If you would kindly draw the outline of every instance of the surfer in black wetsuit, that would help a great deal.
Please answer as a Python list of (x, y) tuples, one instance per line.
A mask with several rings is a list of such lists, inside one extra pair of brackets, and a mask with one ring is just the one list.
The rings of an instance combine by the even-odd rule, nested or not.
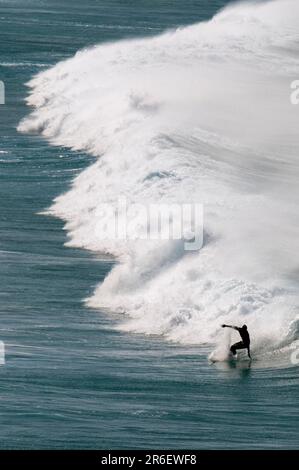
[(242, 341), (236, 343), (231, 346), (230, 350), (233, 355), (236, 355), (236, 351), (239, 349), (247, 349), (248, 354), (249, 358), (251, 358), (250, 351), (250, 337), (247, 329), (247, 325), (244, 324), (241, 328), (236, 326), (228, 325), (223, 324), (222, 327), (232, 328), (239, 332), (240, 335), (242, 339)]

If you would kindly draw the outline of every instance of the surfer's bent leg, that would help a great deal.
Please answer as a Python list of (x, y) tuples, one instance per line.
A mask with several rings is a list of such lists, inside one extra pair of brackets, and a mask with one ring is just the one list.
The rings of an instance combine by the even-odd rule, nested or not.
[(245, 347), (244, 343), (241, 341), (236, 343), (231, 346), (230, 350), (233, 355), (235, 355), (237, 350), (240, 349), (244, 349)]

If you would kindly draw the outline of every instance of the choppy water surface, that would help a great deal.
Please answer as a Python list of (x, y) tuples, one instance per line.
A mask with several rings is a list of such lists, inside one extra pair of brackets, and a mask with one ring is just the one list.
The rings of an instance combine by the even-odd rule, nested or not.
[[(294, 448), (298, 447), (298, 369), (289, 363), (290, 348), (298, 333), (297, 318), (297, 153), (296, 114), (283, 99), (291, 78), (299, 71), (296, 46), (298, 11), (286, 15), (292, 2), (279, 1), (259, 10), (242, 7), (220, 13), (211, 23), (198, 24), (212, 17), (226, 1), (93, 1), (15, 1), (0, 1), (0, 79), (6, 83), (6, 106), (0, 106), (0, 338), (6, 344), (6, 364), (0, 368), (0, 448)], [(178, 258), (175, 246), (168, 251), (178, 262), (167, 264), (157, 246), (149, 253), (145, 246), (130, 246), (134, 261), (121, 267), (111, 258), (97, 254), (105, 250), (117, 255), (126, 252), (126, 246), (101, 246), (93, 231), (93, 209), (103, 194), (111, 203), (117, 191), (147, 202), (155, 194), (172, 200), (179, 194), (199, 198), (208, 208), (207, 228), (218, 243), (207, 245), (198, 257)], [(253, 333), (254, 362), (210, 365), (207, 358), (219, 336), (219, 323), (245, 319)], [(28, 93), (24, 83), (68, 57), (72, 59), (33, 79), (30, 103), (38, 108), (32, 116), (24, 100)], [(231, 110), (231, 100), (243, 98), (237, 114)], [(231, 91), (229, 100), (218, 88), (220, 70), (224, 89)], [(102, 46), (73, 57), (78, 50), (98, 44)], [(63, 221), (52, 217), (53, 213), (74, 224), (63, 230)], [(270, 79), (272, 94), (262, 101)], [(108, 117), (120, 131), (116, 140)], [(103, 160), (93, 159), (101, 154), (109, 171), (103, 172)], [(70, 192), (70, 183), (76, 175), (81, 175)], [(238, 79), (241, 89), (229, 88)], [(148, 178), (152, 174), (164, 174), (163, 178)], [(49, 215), (39, 214), (51, 207)], [(172, 32), (158, 36), (170, 28)]]

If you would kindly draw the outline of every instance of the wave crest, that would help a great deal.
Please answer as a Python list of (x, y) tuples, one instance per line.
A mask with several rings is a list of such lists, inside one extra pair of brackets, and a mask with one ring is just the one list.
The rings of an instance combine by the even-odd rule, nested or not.
[[(209, 21), (165, 33), (158, 37), (106, 44), (78, 52), (75, 56), (36, 76), (29, 84), (31, 91), (27, 103), (36, 109), (18, 126), (21, 132), (40, 132), (52, 143), (86, 151), (97, 157), (96, 162), (76, 178), (70, 191), (56, 199), (49, 212), (65, 220), (71, 245), (113, 254), (121, 259), (87, 303), (95, 308), (106, 307), (129, 314), (123, 328), (148, 334), (162, 334), (172, 340), (190, 343), (214, 342), (221, 323), (247, 323), (258, 347), (277, 347), (295, 338), (289, 332), (298, 320), (298, 254), (299, 249), (298, 218), (298, 110), (289, 102), (290, 82), (299, 76), (299, 6), (297, 0), (277, 0), (263, 3), (245, 3), (227, 7)], [(199, 202), (204, 204), (206, 240), (201, 252), (188, 253), (182, 250), (182, 241), (157, 242), (105, 240), (100, 236), (103, 225), (110, 221), (97, 218), (98, 203), (115, 204), (120, 195), (132, 202)]]

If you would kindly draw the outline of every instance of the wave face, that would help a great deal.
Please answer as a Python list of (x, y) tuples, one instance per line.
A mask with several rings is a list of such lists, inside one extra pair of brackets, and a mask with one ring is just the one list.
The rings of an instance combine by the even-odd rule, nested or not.
[[(120, 261), (88, 300), (90, 306), (126, 313), (122, 327), (129, 331), (163, 335), (169, 339), (185, 343), (209, 343), (215, 341), (221, 323), (247, 323), (254, 339), (254, 349), (269, 350), (287, 347), (298, 338), (298, 294), (299, 254), (298, 128), (299, 108), (290, 104), (290, 82), (299, 77), (299, 5), (297, 0), (278, 0), (266, 2), (235, 4), (224, 9), (209, 21), (165, 33), (157, 37), (106, 44), (78, 52), (75, 56), (36, 76), (30, 83), (31, 92), (27, 102), (36, 109), (18, 126), (21, 132), (39, 132), (53, 144), (87, 151), (97, 157), (94, 163), (77, 177), (69, 191), (56, 199), (48, 212), (65, 220), (71, 245), (114, 255)], [(103, 230), (110, 220), (101, 218), (96, 209), (101, 202), (115, 204), (121, 195), (132, 202), (198, 202), (204, 204), (205, 246), (198, 252), (185, 252), (181, 241), (160, 242), (103, 240)]]

